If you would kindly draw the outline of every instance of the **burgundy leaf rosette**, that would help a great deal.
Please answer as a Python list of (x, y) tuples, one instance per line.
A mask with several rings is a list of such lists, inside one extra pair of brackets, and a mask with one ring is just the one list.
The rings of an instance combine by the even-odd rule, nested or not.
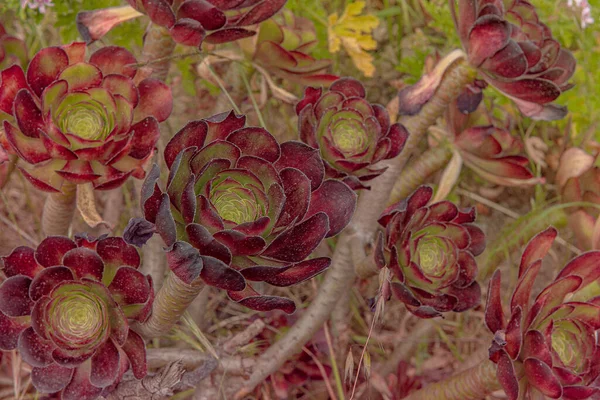
[[(550, 104), (563, 92), (573, 86), (567, 82), (574, 73), (576, 63), (575, 58), (554, 39), (549, 28), (540, 21), (533, 5), (526, 0), (512, 0), (508, 1), (494, 0), (458, 0), (458, 12), (454, 15), (456, 27), (470, 63), (479, 70), (484, 80), (515, 101), (524, 114), (539, 119), (559, 119), (565, 116), (566, 108)], [(454, 12), (454, 2), (451, 7)]]
[(307, 259), (323, 239), (338, 234), (348, 223), (355, 209), (356, 195), (348, 186), (338, 180), (324, 179), (324, 167), (317, 150), (299, 142), (291, 141), (279, 144), (275, 138), (263, 128), (245, 126), (245, 117), (230, 112), (217, 115), (207, 119), (190, 122), (172, 138), (165, 148), (165, 161), (170, 170), (165, 192), (158, 185), (158, 167), (149, 174), (142, 190), (142, 205), (145, 218), (156, 225), (156, 229), (167, 245), (179, 249), (186, 248), (187, 254), (197, 252), (206, 259), (202, 269), (194, 273), (179, 267), (178, 259), (186, 259), (173, 252), (173, 259), (178, 267), (173, 272), (186, 283), (198, 276), (210, 285), (222, 287), (228, 291), (230, 298), (250, 308), (263, 311), (279, 308), (289, 313), (295, 310), (294, 302), (286, 298), (260, 295), (248, 282), (258, 281), (277, 286), (287, 286), (299, 283), (324, 271), (330, 265), (330, 259), (326, 257)]
[(238, 42), (245, 52), (253, 61), (272, 73), (290, 81), (305, 85), (319, 85), (328, 86), (339, 77), (325, 73), (331, 64), (331, 60), (317, 59), (310, 55), (311, 51), (316, 47), (318, 42), (315, 28), (313, 22), (308, 19), (294, 15), (290, 10), (285, 9), (272, 18), (260, 24), (258, 33), (255, 37)]
[(385, 233), (378, 236), (374, 253), (376, 265), (380, 268), (388, 267), (394, 278), (389, 284), (391, 292), (404, 303), (408, 310), (420, 318), (430, 318), (439, 316), (445, 312), (462, 312), (476, 306), (480, 302), (481, 290), (479, 285), (475, 280), (477, 273), (477, 264), (474, 257), (482, 253), (485, 247), (485, 238), (481, 229), (472, 224), (475, 219), (475, 209), (460, 210), (448, 200), (428, 205), (433, 193), (431, 187), (421, 186), (409, 197), (389, 207), (382, 215), (378, 222), (385, 228)]
[(21, 170), (28, 180), (39, 189), (52, 192), (60, 191), (64, 181), (75, 184), (92, 183), (96, 189), (111, 189), (119, 186), (131, 175), (138, 178), (144, 178), (144, 166), (151, 157), (159, 136), (159, 123), (169, 117), (172, 107), (171, 91), (164, 83), (152, 78), (143, 79), (138, 85), (134, 83), (136, 59), (124, 48), (113, 46), (104, 47), (95, 52), (85, 61), (86, 45), (79, 41), (67, 46), (43, 48), (34, 56), (25, 73), (20, 66), (14, 65), (1, 72), (0, 95), (0, 118), (3, 122), (4, 134), (0, 139), (0, 143), (9, 151), (16, 153), (25, 163)]
[(341, 78), (333, 83), (327, 91), (310, 87), (306, 89), (304, 96), (296, 106), (296, 111), (299, 117), (298, 123), (301, 140), (311, 146), (320, 150), (328, 176), (342, 180), (354, 189), (367, 188), (362, 183), (378, 176), (385, 171), (385, 168), (376, 168), (375, 164), (379, 161), (396, 157), (402, 149), (408, 136), (406, 129), (399, 123), (391, 124), (387, 110), (382, 105), (369, 103), (366, 99), (366, 91), (360, 82), (351, 78)]
[[(132, 8), (142, 13), (147, 14), (153, 23), (167, 29), (175, 42), (191, 46), (200, 46), (204, 42), (211, 44), (218, 44), (234, 41), (255, 35), (255, 31), (250, 27), (270, 18), (284, 6), (287, 0), (133, 0), (127, 0)], [(116, 7), (78, 13), (77, 20), (78, 29), (82, 36), (88, 43), (100, 38), (114, 26), (129, 19), (139, 16), (130, 7)]]
[(541, 179), (535, 177), (529, 168), (530, 160), (524, 155), (524, 146), (521, 139), (511, 134), (509, 130), (491, 121), (485, 121), (493, 123), (481, 124), (477, 123), (472, 115), (467, 114), (460, 110), (457, 105), (460, 101), (460, 96), (448, 109), (446, 116), (448, 128), (453, 137), (453, 144), (460, 154), (465, 165), (487, 181), (491, 183), (503, 186), (526, 186), (540, 183)]
[(518, 280), (507, 307), (502, 307), (501, 278), (500, 271), (496, 271), (489, 285), (485, 319), (488, 327), (495, 336), (490, 351), (490, 359), (497, 364), (497, 377), (510, 400), (525, 399), (546, 399), (581, 400), (595, 398), (600, 392), (600, 387), (593, 385), (600, 372), (600, 347), (597, 336), (600, 325), (600, 252), (596, 251), (584, 253), (568, 262), (555, 279), (540, 291), (534, 299), (530, 301), (536, 279), (542, 266), (542, 259), (548, 252), (557, 234), (555, 228), (549, 228), (533, 238), (524, 250), (518, 272)]
[(146, 373), (145, 345), (143, 339), (129, 328), (129, 320), (144, 321), (148, 318), (154, 297), (151, 278), (138, 271), (140, 260), (137, 250), (119, 237), (110, 237), (93, 240), (78, 238), (74, 241), (66, 237), (52, 236), (43, 240), (36, 249), (18, 246), (10, 255), (2, 258), (4, 265), (2, 270), (7, 278), (0, 286), (0, 349), (5, 350), (17, 350), (24, 361), (32, 366), (31, 378), (34, 386), (40, 393), (55, 393), (65, 400), (93, 399), (112, 390), (130, 367), (136, 378), (141, 379)]

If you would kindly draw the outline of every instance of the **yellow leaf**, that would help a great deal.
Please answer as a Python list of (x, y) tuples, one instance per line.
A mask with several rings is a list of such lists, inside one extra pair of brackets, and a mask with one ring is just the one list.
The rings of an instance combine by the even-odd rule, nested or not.
[(367, 51), (376, 49), (377, 45), (376, 41), (372, 38), (372, 31), (379, 25), (379, 19), (372, 15), (359, 15), (363, 12), (365, 5), (365, 1), (358, 1), (348, 5), (340, 18), (336, 13), (329, 16), (328, 21), (328, 42), (330, 52), (334, 53), (339, 51), (342, 46), (350, 56), (354, 64), (365, 76), (369, 77), (373, 76), (375, 69), (373, 62), (373, 57)]
[(88, 226), (94, 228), (100, 225), (103, 225), (112, 230), (110, 224), (103, 220), (97, 211), (94, 196), (94, 190), (91, 183), (78, 185), (76, 199), (77, 207), (81, 215)]

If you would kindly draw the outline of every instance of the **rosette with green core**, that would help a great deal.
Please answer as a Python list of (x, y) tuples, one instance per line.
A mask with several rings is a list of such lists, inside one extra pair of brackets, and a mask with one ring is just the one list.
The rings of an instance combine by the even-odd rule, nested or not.
[(389, 207), (382, 215), (379, 222), (386, 232), (379, 234), (374, 254), (376, 265), (380, 268), (388, 268), (394, 278), (389, 284), (391, 290), (397, 298), (404, 302), (409, 311), (421, 318), (430, 318), (439, 316), (445, 312), (462, 312), (474, 307), (479, 303), (481, 294), (480, 286), (475, 280), (477, 273), (477, 264), (474, 257), (480, 254), (485, 248), (485, 238), (481, 229), (471, 223), (475, 220), (475, 209), (459, 210), (457, 206), (448, 201), (444, 201), (428, 205), (433, 193), (431, 187), (421, 186), (409, 197)]
[(17, 350), (22, 359), (32, 367), (31, 378), (34, 387), (41, 393), (54, 393), (64, 400), (94, 399), (107, 394), (118, 384), (124, 373), (130, 369), (139, 380), (146, 375), (145, 343), (141, 337), (129, 328), (130, 321), (144, 321), (149, 317), (154, 296), (151, 278), (138, 271), (140, 257), (136, 249), (119, 237), (105, 237), (97, 240), (79, 237), (74, 240), (60, 236), (52, 236), (43, 240), (36, 249), (25, 246), (14, 249), (11, 254), (3, 258), (3, 271), (7, 278), (0, 286), (0, 350)]
[(495, 337), (489, 352), (491, 360), (498, 365), (497, 376), (510, 400), (524, 399), (553, 399), (574, 400), (595, 399), (600, 392), (597, 380), (600, 373), (600, 345), (597, 338), (597, 332), (600, 327), (600, 252), (594, 251), (581, 254), (569, 261), (550, 284), (540, 290), (536, 297), (532, 298), (535, 281), (542, 267), (542, 260), (549, 251), (558, 232), (552, 227), (534, 236), (523, 252), (518, 271), (518, 280), (506, 308), (502, 306), (501, 274), (498, 269), (489, 284), (485, 318), (486, 324)]
[[(174, 136), (165, 148), (165, 160), (170, 171), (165, 191), (158, 184), (159, 172), (156, 166), (148, 176), (142, 191), (142, 206), (146, 220), (152, 223), (170, 249), (172, 270), (186, 284), (199, 277), (208, 284), (226, 289), (231, 298), (250, 308), (263, 311), (279, 308), (289, 313), (295, 310), (294, 301), (281, 297), (260, 295), (249, 282), (265, 282), (274, 286), (289, 286), (306, 280), (324, 271), (331, 264), (328, 257), (308, 258), (324, 238), (336, 235), (348, 224), (355, 208), (356, 194), (342, 181), (324, 178), (324, 167), (318, 151), (300, 142), (291, 141), (280, 144), (265, 128), (245, 127), (245, 117), (230, 112), (217, 115), (207, 119), (190, 122)], [(203, 259), (194, 272), (179, 266), (195, 250)]]
[(144, 166), (152, 156), (159, 136), (159, 123), (169, 117), (172, 107), (171, 90), (163, 83), (150, 77), (134, 84), (136, 59), (124, 48), (113, 46), (102, 47), (85, 60), (86, 47), (84, 43), (76, 42), (66, 46), (44, 48), (35, 55), (25, 73), (20, 66), (14, 65), (1, 72), (0, 97), (0, 116), (4, 129), (0, 142), (10, 152), (15, 152), (23, 162), (20, 168), (27, 179), (39, 189), (58, 193), (65, 182), (75, 184), (92, 183), (95, 189), (111, 189), (119, 186), (130, 176), (142, 179), (145, 175)]
[(310, 87), (305, 90), (304, 96), (296, 106), (300, 137), (303, 142), (319, 150), (324, 162), (327, 175), (332, 178), (341, 179), (354, 189), (366, 188), (363, 182), (373, 179), (386, 170), (375, 166), (379, 161), (396, 157), (402, 150), (408, 136), (406, 129), (399, 123), (391, 124), (387, 110), (382, 105), (369, 103), (366, 99), (366, 90), (360, 82), (351, 78), (341, 78), (332, 83), (327, 91)]

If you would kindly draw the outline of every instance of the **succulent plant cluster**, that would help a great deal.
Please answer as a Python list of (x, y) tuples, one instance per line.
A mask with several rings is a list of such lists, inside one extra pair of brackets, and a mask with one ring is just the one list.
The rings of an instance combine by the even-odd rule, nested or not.
[(97, 239), (79, 237), (74, 240), (59, 236), (52, 236), (43, 240), (36, 248), (19, 247), (3, 259), (3, 273), (7, 278), (0, 286), (0, 350), (18, 350), (23, 360), (32, 366), (31, 380), (40, 393), (59, 393), (62, 399), (91, 399), (111, 391), (130, 367), (136, 378), (141, 379), (146, 373), (145, 345), (143, 339), (129, 328), (129, 321), (145, 321), (149, 316), (154, 295), (151, 278), (138, 271), (140, 257), (136, 249), (117, 236)]
[(325, 170), (318, 151), (300, 142), (292, 141), (279, 144), (275, 138), (263, 128), (245, 126), (245, 117), (231, 112), (216, 115), (207, 119), (190, 122), (175, 135), (166, 146), (164, 156), (170, 173), (164, 192), (158, 185), (159, 173), (157, 167), (149, 174), (142, 190), (142, 206), (146, 220), (156, 225), (156, 229), (166, 244), (174, 249), (191, 246), (202, 255), (205, 261), (201, 272), (177, 274), (187, 284), (199, 276), (208, 284), (226, 289), (231, 299), (253, 309), (264, 311), (278, 308), (290, 313), (295, 310), (294, 302), (286, 298), (259, 295), (249, 282), (265, 282), (275, 286), (289, 286), (313, 277), (326, 269), (331, 261), (326, 257), (307, 259), (323, 239), (338, 234), (348, 223), (355, 208), (356, 194), (340, 180), (325, 179)]
[(448, 200), (428, 205), (433, 193), (430, 187), (422, 186), (407, 198), (389, 207), (379, 219), (379, 224), (385, 229), (385, 233), (379, 233), (374, 253), (376, 265), (380, 268), (388, 268), (394, 278), (389, 284), (391, 292), (404, 303), (409, 311), (421, 318), (431, 318), (439, 316), (446, 312), (462, 312), (479, 304), (481, 293), (480, 286), (475, 280), (477, 273), (477, 264), (474, 257), (482, 253), (485, 248), (485, 238), (481, 229), (471, 223), (475, 221), (475, 209), (460, 210)]
[(298, 129), (301, 140), (314, 148), (318, 148), (323, 159), (327, 175), (333, 178), (341, 179), (354, 189), (366, 188), (363, 182), (373, 179), (384, 172), (386, 168), (376, 168), (375, 164), (379, 161), (396, 157), (402, 150), (408, 136), (407, 130), (399, 123), (391, 124), (387, 110), (382, 105), (369, 103), (366, 99), (366, 90), (360, 82), (351, 78), (341, 78), (332, 83), (328, 90), (307, 87), (304, 96), (295, 107), (298, 117)]
[(92, 54), (86, 62), (86, 43), (75, 42), (69, 45), (44, 48), (33, 57), (25, 73), (19, 65), (12, 65), (1, 72), (0, 97), (0, 119), (3, 123), (4, 133), (0, 140), (5, 149), (18, 155), (26, 163), (20, 169), (28, 180), (40, 190), (55, 192), (60, 191), (64, 182), (79, 184), (91, 182), (96, 189), (110, 189), (120, 186), (130, 175), (142, 179), (145, 175), (144, 166), (152, 155), (160, 133), (158, 124), (171, 114), (172, 100), (170, 88), (156, 79), (147, 78), (136, 84), (133, 80), (137, 72), (133, 65), (137, 62), (132, 54), (124, 48), (113, 46), (103, 47)]
[(539, 18), (533, 5), (525, 0), (507, 1), (459, 0), (455, 23), (463, 46), (468, 55), (469, 62), (479, 70), (483, 79), (512, 99), (525, 115), (541, 119), (560, 119), (566, 115), (566, 108), (549, 104), (563, 92), (572, 87), (568, 82), (575, 70), (576, 59), (554, 39), (550, 30)]
[(509, 399), (514, 400), (522, 398), (543, 398), (573, 400), (588, 399), (600, 392), (600, 386), (595, 386), (594, 382), (600, 373), (600, 346), (595, 332), (600, 328), (600, 289), (598, 285), (600, 278), (600, 252), (589, 252), (576, 257), (567, 263), (554, 280), (540, 291), (538, 295), (530, 302), (534, 284), (542, 266), (542, 259), (548, 252), (557, 234), (555, 228), (549, 228), (532, 239), (523, 252), (518, 272), (518, 280), (508, 305), (509, 314), (505, 316), (502, 305), (501, 280), (500, 271), (496, 272), (490, 283), (485, 316), (487, 326), (494, 334), (494, 341), (490, 349), (490, 359), (498, 364), (497, 376)]

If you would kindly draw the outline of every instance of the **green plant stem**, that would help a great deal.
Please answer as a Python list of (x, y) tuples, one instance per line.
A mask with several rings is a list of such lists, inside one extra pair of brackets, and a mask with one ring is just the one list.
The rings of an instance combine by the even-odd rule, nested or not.
[(387, 163), (388, 170), (373, 182), (372, 189), (361, 194), (356, 211), (351, 223), (340, 236), (333, 256), (331, 265), (316, 297), (296, 322), (283, 337), (258, 358), (252, 374), (244, 386), (236, 395), (237, 399), (243, 398), (265, 379), (283, 365), (290, 356), (300, 351), (302, 347), (320, 328), (329, 316), (344, 291), (351, 287), (355, 277), (353, 259), (350, 247), (361, 249), (367, 243), (371, 241), (376, 225), (377, 217), (385, 207), (392, 188), (401, 170), (427, 130), (445, 110), (452, 100), (458, 96), (467, 84), (473, 81), (477, 72), (461, 58), (449, 67), (440, 86), (428, 103), (423, 106), (420, 113), (407, 119), (405, 125), (410, 135), (400, 156)]
[(138, 324), (133, 328), (143, 336), (148, 339), (164, 336), (170, 331), (180, 318), (205, 285), (201, 279), (197, 279), (192, 285), (186, 284), (170, 271), (163, 284), (158, 292), (154, 301), (150, 318), (142, 324)]
[(484, 398), (489, 394), (501, 388), (496, 377), (496, 364), (489, 360), (485, 359), (477, 365), (458, 374), (439, 382), (431, 384), (409, 395), (403, 400), (479, 400)]
[(442, 145), (437, 147), (427, 149), (424, 153), (420, 154), (417, 158), (413, 158), (409, 164), (403, 169), (394, 186), (388, 203), (392, 204), (405, 198), (421, 185), (432, 175), (443, 168), (452, 157), (452, 151), (447, 147)]
[(162, 81), (165, 81), (168, 74), (171, 61), (170, 57), (175, 48), (175, 43), (171, 37), (167, 29), (155, 24), (151, 23), (146, 32), (142, 53), (142, 60), (150, 63), (147, 66), (152, 69), (152, 76)]
[(558, 228), (566, 225), (567, 221), (567, 216), (561, 206), (564, 205), (559, 205), (550, 208), (535, 210), (517, 219), (503, 228), (495, 240), (488, 244), (486, 252), (482, 255), (483, 259), (478, 262), (479, 266), (479, 272), (477, 280), (482, 282), (488, 279), (494, 272), (499, 265), (512, 253), (518, 250), (528, 242), (536, 234), (549, 226), (554, 226)]
[(57, 235), (64, 236), (68, 235), (70, 226), (73, 218), (76, 207), (76, 199), (77, 187), (75, 184), (65, 181), (61, 188), (62, 192), (52, 193), (46, 198), (42, 214), (42, 230), (45, 236), (52, 236)]

